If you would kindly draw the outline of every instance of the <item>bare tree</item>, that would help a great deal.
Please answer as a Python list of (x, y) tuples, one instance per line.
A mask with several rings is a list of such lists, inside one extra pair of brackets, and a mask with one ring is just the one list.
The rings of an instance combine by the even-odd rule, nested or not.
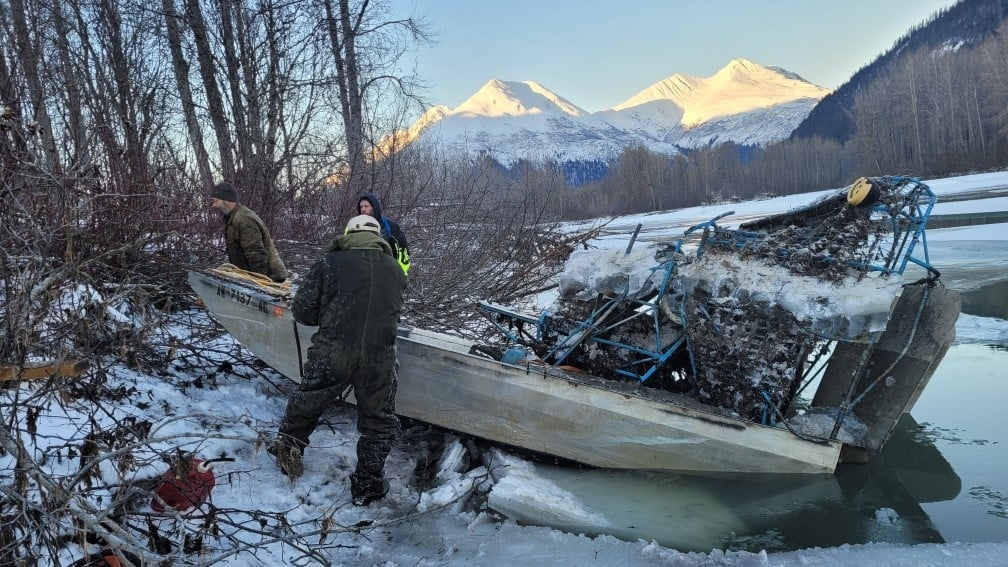
[(40, 136), (47, 167), (55, 172), (59, 172), (63, 168), (58, 156), (49, 109), (45, 103), (48, 93), (43, 87), (39, 45), (32, 40), (31, 21), (40, 26), (45, 20), (38, 14), (29, 14), (23, 0), (11, 0), (9, 5), (10, 11), (8, 16), (13, 33), (9, 35), (13, 41), (14, 54), (23, 71), (22, 76), (26, 84), (31, 119), (38, 125), (37, 131)]
[(347, 159), (347, 189), (350, 194), (359, 194), (374, 187), (367, 175), (366, 162), (373, 154), (372, 149), (378, 140), (369, 136), (369, 123), (375, 116), (366, 114), (375, 110), (373, 103), (379, 89), (391, 84), (396, 95), (402, 99), (420, 101), (412, 78), (392, 73), (395, 64), (406, 46), (412, 43), (426, 41), (427, 37), (423, 27), (412, 19), (387, 19), (388, 8), (370, 0), (362, 0), (354, 6), (349, 0), (320, 0), (324, 18), (339, 108), (342, 119)]
[(190, 83), (190, 63), (183, 50), (182, 41), (182, 18), (177, 12), (174, 0), (162, 0), (162, 9), (165, 20), (165, 27), (175, 80), (179, 95), (180, 105), (184, 115), (189, 141), (192, 145), (200, 181), (205, 188), (214, 183), (209, 158), (203, 138), (203, 132), (198, 119), (196, 108), (196, 101)]
[(310, 0), (264, 3), (185, 0), (184, 10), (180, 11), (173, 0), (162, 0), (163, 18), (178, 25), (166, 25), (167, 43), (182, 107), (204, 189), (213, 173), (238, 185), (243, 202), (250, 205), (271, 225), (291, 206), (295, 195), (336, 170), (337, 160), (330, 141), (335, 131), (331, 125), (340, 122), (320, 103), (327, 89), (324, 83), (325, 64), (315, 37), (315, 23)]
[[(1008, 86), (1008, 23), (1000, 27), (999, 32), (978, 48), (982, 63), (975, 68), (980, 69), (981, 82), (977, 91), (971, 93), (976, 103), (976, 123), (988, 127), (977, 132), (977, 137), (985, 141), (984, 145), (986, 161), (999, 161), (1008, 151), (1005, 147), (1008, 142), (1008, 107), (1003, 102)], [(999, 138), (999, 143), (991, 138)]]

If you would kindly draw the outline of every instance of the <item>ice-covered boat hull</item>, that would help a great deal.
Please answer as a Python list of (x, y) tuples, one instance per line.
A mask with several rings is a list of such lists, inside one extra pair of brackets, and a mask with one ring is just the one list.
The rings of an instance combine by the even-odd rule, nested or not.
[[(749, 422), (670, 401), (664, 393), (567, 372), (550, 366), (514, 365), (471, 354), (474, 343), (446, 335), (417, 329), (403, 329), (397, 342), (400, 365), (397, 407), (398, 414), (465, 434), (598, 467), (713, 472), (832, 473), (836, 468), (842, 443), (801, 439), (785, 429)], [(190, 271), (189, 282), (212, 315), (246, 348), (282, 374), (300, 382), (300, 363), (307, 351), (313, 328), (296, 325), (282, 298), (213, 275)]]

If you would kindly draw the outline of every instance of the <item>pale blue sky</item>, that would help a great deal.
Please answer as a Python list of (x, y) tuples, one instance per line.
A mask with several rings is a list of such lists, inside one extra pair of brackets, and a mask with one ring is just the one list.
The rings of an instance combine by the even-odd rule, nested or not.
[(780, 66), (831, 90), (893, 45), (894, 41), (941, 9), (957, 3), (951, 0), (428, 0), (391, 0), (399, 14), (424, 18), (438, 38), (436, 46), (423, 48), (416, 54), (419, 71), (431, 88), (426, 93), (432, 103), (456, 107), (490, 79), (518, 81), (533, 80), (591, 112), (614, 106), (661, 79), (677, 73), (699, 77), (711, 76), (733, 59), (742, 57), (765, 66)]

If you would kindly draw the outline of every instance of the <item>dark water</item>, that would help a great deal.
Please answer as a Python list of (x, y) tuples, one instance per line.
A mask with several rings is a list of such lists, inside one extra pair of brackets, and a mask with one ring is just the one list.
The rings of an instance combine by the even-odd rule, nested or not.
[[(952, 346), (909, 416), (905, 416), (885, 449), (866, 465), (842, 464), (834, 475), (725, 475), (709, 476), (584, 469), (536, 464), (538, 473), (574, 495), (597, 520), (572, 522), (554, 527), (591, 534), (605, 533), (632, 540), (652, 540), (680, 550), (705, 551), (720, 549), (781, 551), (872, 542), (919, 543), (1008, 541), (1008, 347), (971, 344)], [(964, 313), (1008, 320), (1008, 280), (964, 294)]]

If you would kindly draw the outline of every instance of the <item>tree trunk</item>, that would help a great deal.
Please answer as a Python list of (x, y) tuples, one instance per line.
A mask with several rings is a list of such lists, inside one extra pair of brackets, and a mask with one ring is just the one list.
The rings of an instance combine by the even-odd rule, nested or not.
[(332, 0), (324, 0), (326, 15), (326, 23), (337, 74), (338, 93), (344, 125), (349, 164), (348, 181), (348, 192), (359, 194), (365, 191), (368, 186), (364, 164), (365, 150), (365, 141), (363, 129), (363, 93), (360, 85), (359, 70), (355, 45), (358, 28), (369, 4), (368, 0), (364, 0), (354, 18), (351, 19), (349, 0), (339, 0), (338, 8), (334, 14)]
[(189, 139), (192, 145), (201, 182), (205, 188), (212, 186), (213, 182), (209, 161), (209, 157), (204, 143), (202, 130), (197, 119), (192, 91), (189, 81), (190, 65), (183, 52), (179, 22), (180, 17), (176, 10), (174, 0), (161, 0), (166, 24), (168, 43), (171, 55), (174, 74), (179, 93)]
[(56, 175), (60, 175), (63, 170), (52, 128), (52, 121), (46, 104), (47, 94), (42, 85), (38, 54), (30, 34), (23, 0), (11, 0), (10, 5), (15, 43), (15, 50), (21, 64), (29, 95), (33, 106), (32, 113), (34, 121), (38, 126), (47, 168)]
[(211, 123), (217, 142), (219, 154), (221, 171), (224, 178), (233, 179), (235, 171), (234, 152), (228, 125), (228, 116), (225, 110), (222, 95), (217, 83), (216, 70), (217, 68), (206, 30), (206, 21), (202, 12), (199, 0), (186, 0), (186, 19), (193, 34), (197, 51), (197, 59), (207, 101), (208, 111)]

